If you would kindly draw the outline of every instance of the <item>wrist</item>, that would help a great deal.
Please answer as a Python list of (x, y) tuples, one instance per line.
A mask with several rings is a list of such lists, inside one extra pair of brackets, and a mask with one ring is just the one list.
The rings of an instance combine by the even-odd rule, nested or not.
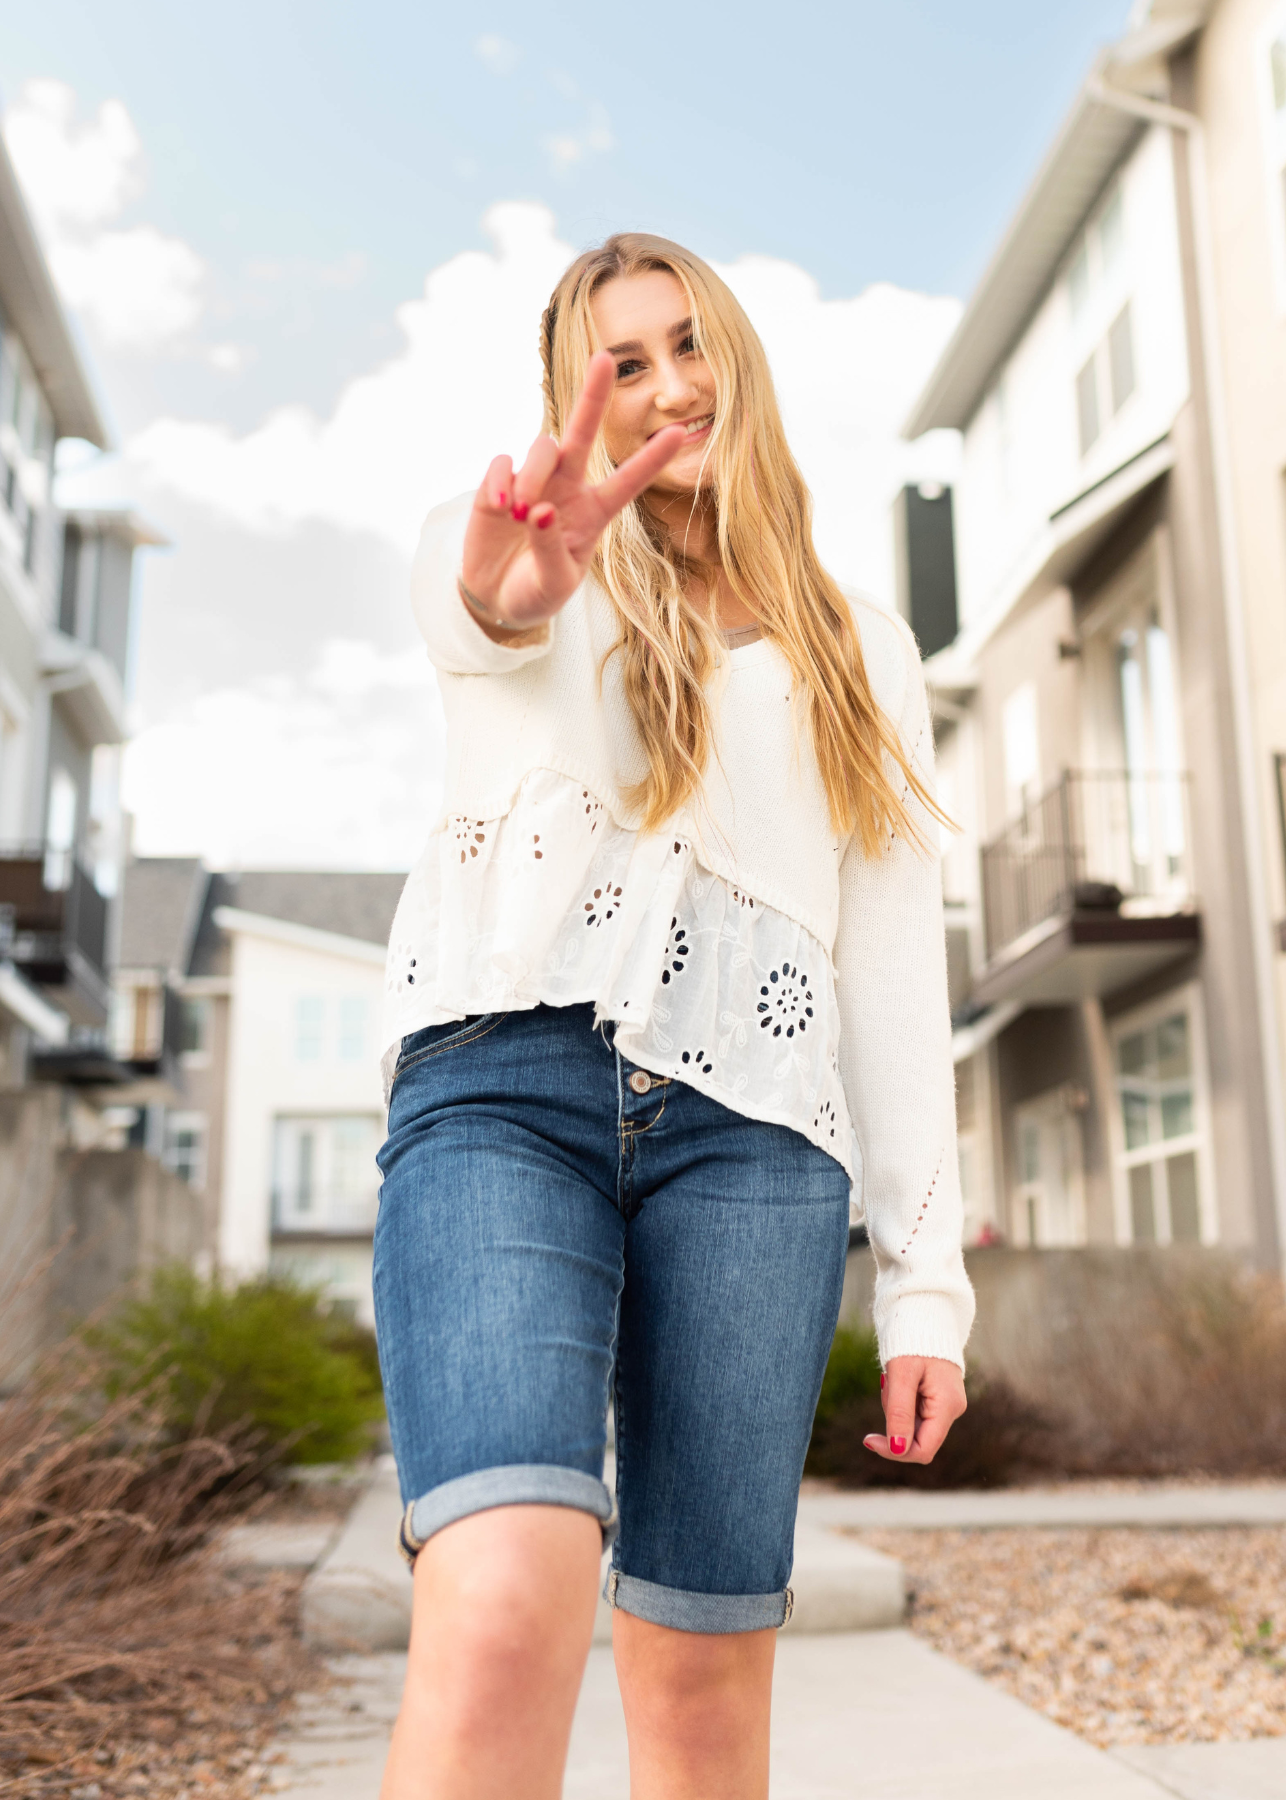
[(532, 628), (528, 625), (518, 624), (501, 617), (494, 608), (471, 591), (461, 575), (457, 575), (456, 584), (461, 598), (469, 611), (485, 626), (495, 631), (523, 635)]

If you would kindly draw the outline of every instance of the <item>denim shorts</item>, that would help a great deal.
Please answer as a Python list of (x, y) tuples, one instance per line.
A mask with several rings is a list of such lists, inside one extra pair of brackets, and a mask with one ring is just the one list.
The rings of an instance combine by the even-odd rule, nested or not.
[[(406, 1513), (402, 1540), (411, 1554), (444, 1525), (488, 1508), (521, 1503), (559, 1504), (593, 1514), (614, 1546), (606, 1593), (612, 1604), (649, 1621), (694, 1632), (725, 1633), (779, 1626), (788, 1614), (797, 1496), (811, 1424), (841, 1299), (848, 1228), (849, 1179), (838, 1163), (788, 1127), (748, 1119), (679, 1082), (643, 1072), (612, 1048), (610, 1025), (596, 1029), (590, 1005), (481, 1015), (421, 1030), (403, 1040), (392, 1092), (374, 1255), (375, 1307), (388, 1413)], [(609, 1397), (615, 1406), (616, 1495), (603, 1482)]]

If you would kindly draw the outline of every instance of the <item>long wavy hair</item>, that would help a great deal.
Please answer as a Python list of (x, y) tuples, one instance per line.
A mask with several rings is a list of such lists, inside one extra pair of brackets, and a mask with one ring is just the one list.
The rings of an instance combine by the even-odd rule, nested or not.
[[(785, 657), (809, 729), (834, 828), (841, 837), (854, 835), (868, 856), (879, 854), (897, 833), (923, 846), (924, 834), (907, 806), (911, 794), (939, 820), (944, 817), (912, 768), (910, 755), (872, 693), (849, 603), (817, 557), (811, 530), (811, 497), (786, 442), (767, 358), (757, 334), (731, 291), (701, 259), (675, 243), (649, 234), (621, 233), (579, 256), (560, 279), (542, 319), (545, 430), (560, 438), (598, 341), (590, 304), (597, 290), (613, 279), (653, 270), (669, 271), (685, 291), (695, 345), (715, 377), (716, 410), (698, 490), (716, 506), (719, 566), (730, 587)], [(638, 499), (613, 518), (600, 541), (593, 570), (620, 615), (624, 689), (647, 757), (647, 774), (629, 799), (641, 810), (644, 829), (657, 829), (698, 792), (715, 741), (708, 687), (723, 659), (724, 644), (708, 600), (716, 570), (699, 565)], [(613, 467), (600, 434), (590, 462), (589, 479), (603, 481)]]

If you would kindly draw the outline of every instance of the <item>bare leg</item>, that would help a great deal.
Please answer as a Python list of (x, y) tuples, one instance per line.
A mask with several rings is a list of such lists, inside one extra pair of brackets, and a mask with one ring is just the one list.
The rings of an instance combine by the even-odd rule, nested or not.
[(714, 1635), (687, 1632), (651, 1624), (619, 1609), (612, 1614), (614, 1651), (629, 1740), (631, 1800), (767, 1800), (771, 1690), (776, 1630)]
[(416, 1558), (412, 1626), (406, 1685), (381, 1791), (381, 1800), (559, 1800), (574, 1708), (592, 1636), (602, 1539), (600, 1525), (589, 1514), (558, 1506), (521, 1505), (490, 1509), (459, 1521), (434, 1535)]

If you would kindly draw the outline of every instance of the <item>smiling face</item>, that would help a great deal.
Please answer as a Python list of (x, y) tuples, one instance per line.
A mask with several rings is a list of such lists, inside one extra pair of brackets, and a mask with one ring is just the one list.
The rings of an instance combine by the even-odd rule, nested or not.
[(595, 292), (590, 306), (599, 343), (616, 357), (617, 382), (603, 426), (605, 446), (617, 466), (659, 430), (677, 423), (688, 426), (689, 438), (657, 478), (650, 492), (658, 497), (695, 493), (713, 429), (716, 399), (714, 373), (695, 347), (686, 292), (677, 278), (668, 271), (653, 269), (608, 280)]

